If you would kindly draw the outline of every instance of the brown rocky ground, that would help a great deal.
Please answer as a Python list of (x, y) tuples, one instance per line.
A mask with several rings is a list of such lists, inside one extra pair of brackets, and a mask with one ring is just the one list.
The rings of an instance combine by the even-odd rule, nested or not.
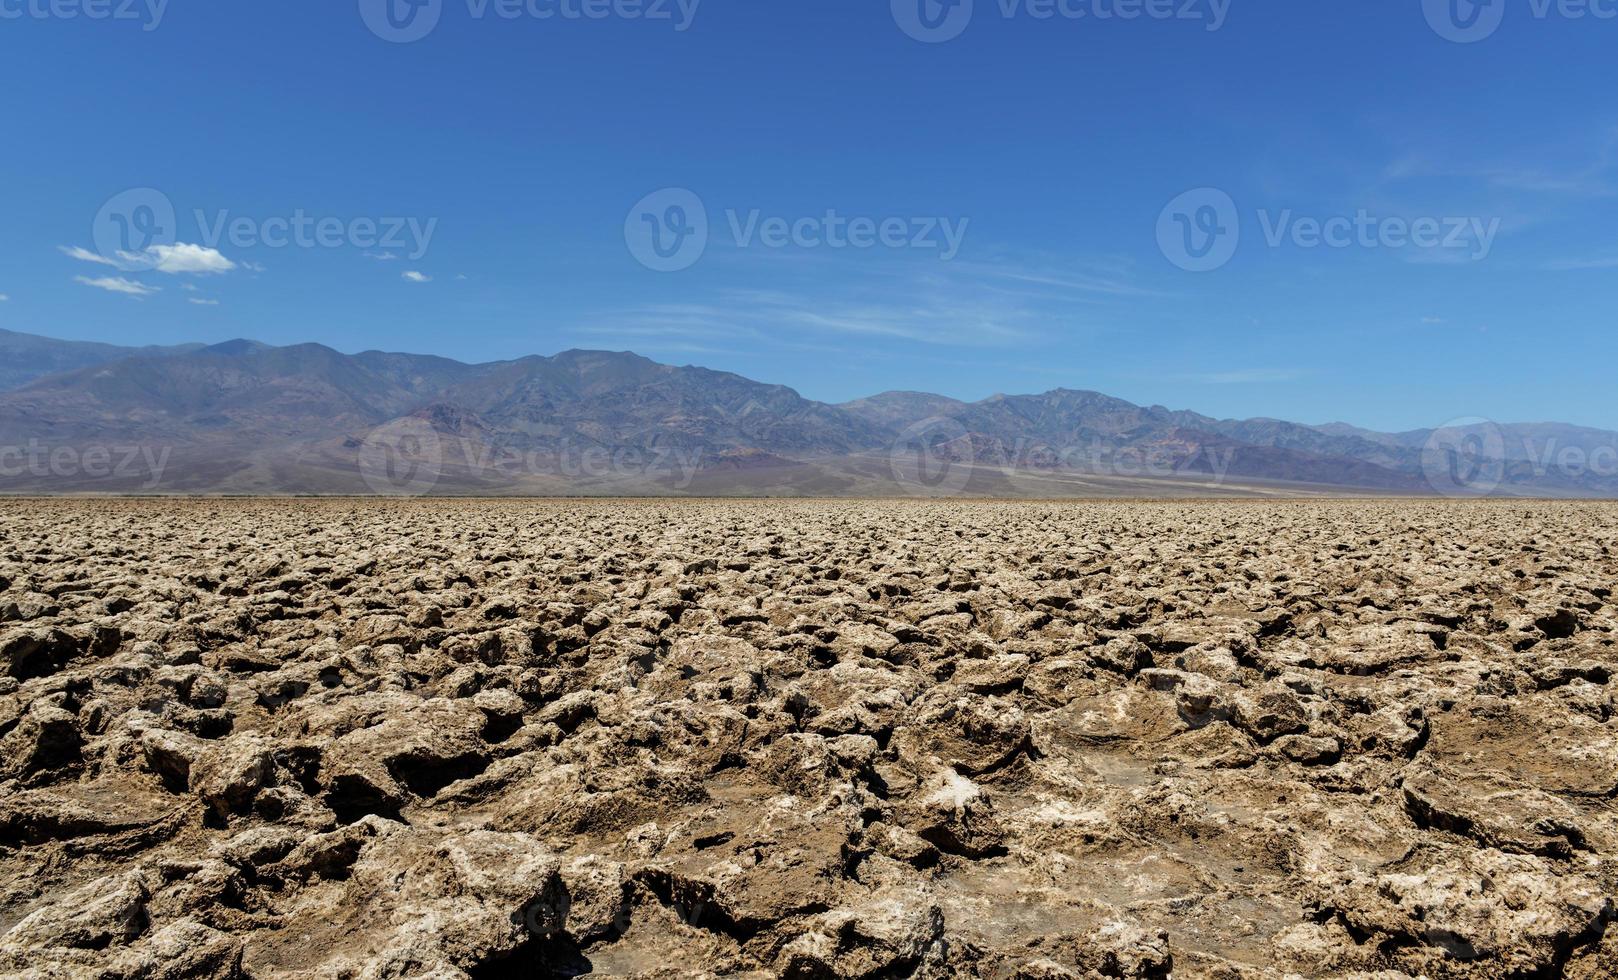
[(1618, 507), (1586, 504), (1389, 502), (1181, 503), (8, 501), (0, 515), (0, 965), (5, 976), (137, 978), (495, 978), (562, 975), (871, 977), (1594, 978), (1618, 976), (1618, 720), (1614, 719)]

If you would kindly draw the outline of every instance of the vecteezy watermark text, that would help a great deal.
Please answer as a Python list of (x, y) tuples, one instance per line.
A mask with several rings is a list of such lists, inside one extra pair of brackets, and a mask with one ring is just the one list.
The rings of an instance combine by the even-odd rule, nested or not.
[(754, 209), (743, 215), (734, 210), (727, 210), (726, 214), (731, 233), (738, 247), (749, 247), (755, 242), (767, 248), (844, 248), (867, 249), (879, 246), (891, 249), (907, 248), (938, 251), (941, 260), (950, 261), (958, 255), (970, 219), (962, 218), (957, 223), (946, 217), (883, 218), (845, 217), (830, 208), (821, 216), (794, 218), (763, 215), (760, 210)]
[[(264, 217), (237, 214), (229, 209), (214, 210), (194, 209), (191, 214), (196, 227), (196, 235), (186, 234), (185, 239), (216, 251), (225, 246), (240, 250), (255, 248), (339, 249), (380, 250), (414, 260), (425, 257), (440, 220), (435, 217), (401, 216), (350, 216), (312, 215), (300, 207), (287, 214)], [(93, 222), (92, 236), (97, 252), (111, 264), (141, 268), (150, 249), (176, 245), (181, 240), (180, 221), (171, 198), (155, 188), (136, 188), (119, 193), (104, 203)]]
[[(492, 18), (509, 21), (524, 19), (539, 21), (591, 21), (620, 20), (670, 24), (676, 32), (685, 32), (692, 26), (702, 0), (463, 0), (469, 18), (475, 20)], [(425, 38), (437, 28), (450, 0), (357, 0), (361, 17), (372, 33), (383, 40), (395, 43), (411, 43)]]
[(59, 20), (128, 21), (141, 23), (143, 31), (149, 32), (157, 29), (161, 24), (170, 0), (0, 0), (0, 20)]
[(537, 478), (561, 478), (569, 486), (578, 486), (580, 482), (608, 485), (615, 483), (650, 484), (680, 492), (690, 487), (701, 468), (705, 452), (700, 448), (662, 444), (609, 447), (564, 439), (541, 449), (525, 450), (444, 439), (427, 419), (405, 416), (371, 430), (358, 446), (357, 465), (362, 480), (374, 494), (389, 496), (421, 496), (434, 492), (448, 472), (463, 476), (474, 485)]
[(1100, 477), (1189, 481), (1204, 487), (1221, 486), (1236, 457), (1234, 448), (1203, 447), (1173, 450), (1155, 446), (1118, 446), (1095, 439), (1086, 444), (1056, 445), (1024, 437), (1009, 442), (972, 436), (956, 419), (936, 416), (911, 425), (894, 440), (888, 451), (890, 471), (896, 483), (907, 492), (928, 496), (955, 496), (969, 490), (975, 472), (1006, 478), (1057, 479)]
[(202, 244), (217, 249), (222, 242), (241, 250), (261, 246), (268, 248), (333, 249), (346, 247), (389, 250), (410, 249), (405, 257), (413, 260), (425, 257), (439, 219), (396, 216), (343, 218), (334, 216), (313, 216), (298, 208), (291, 215), (260, 218), (233, 215), (228, 209), (210, 214), (200, 209), (193, 212)]
[[(1504, 23), (1508, 13), (1508, 0), (1423, 0), (1423, 13), (1431, 29), (1441, 37), (1454, 43), (1467, 44), (1483, 41), (1494, 35)], [(1618, 0), (1526, 0), (1520, 4), (1514, 2), (1509, 5), (1514, 9), (1527, 11), (1534, 20), (1543, 22), (1555, 18), (1571, 21), (1618, 21)]]
[[(1220, 30), (1226, 22), (1232, 0), (993, 0), (993, 6), (1004, 21), (1019, 19), (1099, 23), (1142, 20), (1198, 22), (1209, 32)], [(988, 6), (988, 0), (890, 0), (894, 20), (905, 34), (924, 43), (942, 43), (959, 37), (969, 26), (979, 5)]]
[(1399, 249), (1405, 248), (1454, 250), (1474, 261), (1488, 258), (1502, 220), (1497, 217), (1486, 219), (1474, 216), (1422, 217), (1412, 219), (1376, 216), (1361, 208), (1352, 216), (1317, 217), (1295, 215), (1291, 208), (1274, 213), (1260, 208), (1258, 215), (1268, 247), (1276, 248), (1288, 242), (1299, 248), (1327, 247), (1337, 249), (1354, 247)]
[(1528, 433), (1513, 433), (1491, 420), (1476, 416), (1452, 420), (1431, 431), (1421, 450), (1421, 467), (1428, 486), (1438, 494), (1451, 497), (1487, 496), (1510, 484), (1520, 484), (1536, 490), (1573, 491), (1596, 489), (1609, 493), (1618, 477), (1618, 444), (1577, 445), (1565, 443), (1553, 436), (1541, 440)]
[[(958, 257), (971, 219), (939, 216), (849, 216), (831, 207), (819, 214), (793, 217), (768, 214), (757, 208), (746, 210), (726, 209), (724, 226), (736, 248), (866, 250), (877, 248), (934, 251), (942, 262)], [(673, 187), (646, 196), (631, 209), (624, 226), (625, 240), (633, 257), (647, 268), (663, 272), (681, 271), (695, 265), (706, 252), (712, 231), (706, 205), (693, 191)]]
[(141, 489), (152, 489), (160, 485), (173, 448), (144, 445), (49, 446), (33, 438), (26, 445), (0, 446), (0, 480), (27, 477), (70, 480), (115, 480), (123, 482), (142, 480)]
[[(1267, 248), (1408, 250), (1422, 257), (1482, 261), (1490, 255), (1503, 221), (1499, 217), (1378, 215), (1362, 207), (1351, 214), (1328, 215), (1304, 214), (1290, 208), (1275, 210), (1260, 208), (1254, 215)], [(1160, 252), (1173, 264), (1190, 272), (1208, 272), (1224, 266), (1235, 256), (1243, 235), (1242, 213), (1233, 198), (1221, 189), (1204, 187), (1188, 191), (1174, 198), (1159, 214), (1156, 232)]]

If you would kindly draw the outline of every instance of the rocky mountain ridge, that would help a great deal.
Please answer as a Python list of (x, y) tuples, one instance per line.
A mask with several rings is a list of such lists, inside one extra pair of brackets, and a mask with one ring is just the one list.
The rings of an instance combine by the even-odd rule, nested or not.
[[(839, 405), (812, 401), (792, 389), (702, 367), (664, 365), (632, 353), (578, 350), (477, 365), (431, 356), (370, 351), (349, 355), (319, 344), (273, 347), (249, 341), (177, 348), (93, 348), (38, 337), (16, 342), (10, 377), (29, 379), (0, 393), (0, 489), (9, 492), (221, 492), (308, 493), (385, 492), (402, 470), (432, 472), (426, 492), (553, 493), (582, 492), (849, 495), (961, 493), (982, 496), (1176, 495), (1241, 487), (1272, 492), (1341, 488), (1367, 492), (1603, 496), (1618, 494), (1618, 433), (1561, 424), (1475, 425), (1380, 434), (1344, 424), (1314, 426), (1274, 419), (1223, 420), (1069, 388), (967, 402), (922, 392), (888, 392)], [(91, 473), (86, 453), (136, 446), (157, 461), (132, 478)], [(647, 460), (675, 460), (659, 472)]]

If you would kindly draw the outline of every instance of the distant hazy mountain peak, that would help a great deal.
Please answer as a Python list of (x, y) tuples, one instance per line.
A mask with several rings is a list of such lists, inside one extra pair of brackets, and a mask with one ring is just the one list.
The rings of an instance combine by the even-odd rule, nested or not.
[(239, 338), (205, 347), (201, 350), (206, 353), (235, 356), (271, 349), (270, 345), (248, 339)]
[(40, 378), (106, 363), (131, 356), (168, 356), (198, 351), (204, 346), (196, 343), (173, 346), (123, 346), (104, 343), (60, 340), (43, 336), (0, 329), (0, 391), (20, 388)]

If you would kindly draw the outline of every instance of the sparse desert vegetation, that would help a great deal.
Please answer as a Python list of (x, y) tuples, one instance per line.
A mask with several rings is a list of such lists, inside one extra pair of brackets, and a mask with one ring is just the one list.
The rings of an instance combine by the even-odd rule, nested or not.
[(10, 500), (0, 514), (0, 969), (6, 976), (134, 978), (490, 978), (580, 973), (631, 976), (1274, 978), (1600, 978), (1618, 975), (1618, 720), (1613, 719), (1618, 506), (1590, 503), (1379, 501), (1108, 503), (678, 501)]

